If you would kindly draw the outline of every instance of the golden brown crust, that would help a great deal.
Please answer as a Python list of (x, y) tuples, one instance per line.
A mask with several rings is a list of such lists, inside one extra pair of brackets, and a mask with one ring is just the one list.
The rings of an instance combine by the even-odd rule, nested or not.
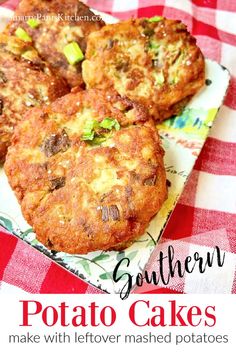
[[(69, 88), (64, 80), (54, 75), (49, 67), (38, 55), (37, 51), (29, 45), (15, 37), (0, 34), (0, 163), (4, 160), (13, 132), (15, 125), (19, 122), (26, 111), (35, 106), (39, 106), (43, 103), (49, 103), (68, 92)], [(28, 60), (24, 59), (26, 53)]]
[[(87, 37), (91, 32), (99, 30), (104, 24), (100, 17), (96, 16), (86, 5), (77, 0), (50, 0), (22, 0), (19, 4), (14, 16), (16, 20), (11, 22), (7, 27), (6, 31), (13, 35), (19, 26), (26, 30), (33, 40), (33, 43), (42, 58), (50, 63), (54, 70), (61, 76), (66, 79), (71, 87), (83, 84), (81, 72), (81, 62), (75, 65), (70, 65), (63, 53), (63, 49), (65, 45), (71, 42), (76, 41), (84, 53), (86, 48)], [(25, 16), (39, 17), (40, 25), (36, 28), (32, 28), (27, 24), (27, 20), (21, 18)]]
[[(26, 115), (25, 119), (15, 132), (12, 145), (9, 149), (5, 165), (5, 171), (21, 205), (23, 214), (28, 222), (33, 226), (39, 240), (49, 248), (70, 253), (85, 253), (99, 249), (106, 250), (123, 248), (144, 232), (152, 217), (158, 212), (166, 197), (166, 179), (163, 161), (163, 151), (159, 143), (159, 138), (154, 123), (150, 120), (145, 108), (126, 99), (113, 92), (106, 93), (95, 89), (70, 94), (59, 99), (47, 107), (33, 109)], [(96, 144), (81, 140), (86, 122), (91, 119), (101, 122), (106, 117), (118, 120), (121, 129), (103, 130), (97, 133), (107, 136), (102, 143)]]
[(185, 25), (178, 20), (163, 19), (158, 22), (150, 22), (146, 19), (134, 19), (110, 25), (106, 25), (99, 31), (93, 33), (89, 36), (85, 60), (82, 65), (83, 78), (88, 88), (96, 87), (102, 89), (114, 88), (122, 95), (124, 95), (145, 105), (155, 120), (162, 120), (179, 113), (181, 109), (189, 100), (204, 84), (205, 68), (203, 55), (196, 44), (196, 40), (189, 34)]

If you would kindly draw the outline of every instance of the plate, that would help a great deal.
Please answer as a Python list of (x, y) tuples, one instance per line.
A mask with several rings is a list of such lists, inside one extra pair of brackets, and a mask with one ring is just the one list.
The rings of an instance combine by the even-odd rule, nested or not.
[[(144, 235), (137, 239), (132, 246), (120, 252), (113, 251), (109, 252), (99, 251), (90, 253), (86, 255), (72, 255), (61, 252), (50, 251), (37, 241), (33, 231), (23, 218), (19, 205), (7, 181), (3, 168), (0, 169), (0, 224), (7, 229), (64, 267), (84, 280), (109, 293), (120, 293), (127, 281), (127, 277), (122, 277), (120, 281), (115, 283), (113, 279), (113, 271), (118, 262), (125, 257), (129, 258), (130, 262), (128, 267), (127, 262), (123, 262), (117, 276), (127, 273), (134, 276), (143, 271), (163, 232), (165, 226), (181, 194), (197, 158), (203, 146), (218, 110), (222, 103), (228, 86), (230, 77), (229, 73), (225, 68), (213, 61), (206, 59), (206, 85), (189, 103), (180, 115), (167, 120), (162, 123), (158, 127), (165, 153), (164, 159), (167, 176), (170, 183), (168, 198), (159, 212), (151, 222)], [(95, 11), (108, 23), (117, 22), (117, 19), (105, 14)], [(12, 13), (1, 8), (0, 19), (6, 21)]]

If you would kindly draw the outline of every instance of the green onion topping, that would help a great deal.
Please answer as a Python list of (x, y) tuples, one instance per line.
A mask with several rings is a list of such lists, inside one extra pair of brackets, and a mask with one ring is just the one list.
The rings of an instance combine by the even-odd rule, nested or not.
[(150, 18), (149, 17), (148, 22), (152, 22), (150, 23), (154, 22), (158, 22), (164, 19), (163, 18), (162, 16), (155, 16)]
[(94, 129), (99, 125), (97, 121), (95, 120), (87, 120), (83, 130), (83, 134), (81, 138), (83, 140), (90, 140), (90, 141), (94, 139), (95, 133)]
[(35, 18), (32, 18), (28, 20), (27, 23), (32, 29), (33, 29), (37, 28), (40, 24), (40, 21), (39, 20)]
[(26, 42), (31, 42), (32, 40), (32, 39), (29, 35), (23, 28), (19, 27), (18, 27), (15, 32), (15, 35), (20, 39)]
[(95, 138), (91, 141), (91, 145), (99, 145), (107, 140), (107, 137), (105, 136), (100, 136), (98, 137), (93, 137)]
[(71, 42), (64, 47), (63, 52), (66, 57), (69, 64), (74, 65), (84, 59), (84, 55), (77, 42)]
[(32, 61), (32, 51), (30, 50), (28, 50), (24, 52), (24, 53), (20, 56), (26, 60), (31, 61)]
[(173, 77), (171, 81), (172, 84), (177, 84), (179, 81), (179, 77), (177, 75)]
[(112, 130), (113, 127), (114, 129), (118, 131), (120, 129), (120, 125), (118, 121), (115, 119), (110, 118), (106, 118), (100, 123), (100, 127), (105, 129)]
[(87, 120), (84, 128), (85, 130), (89, 130), (91, 131), (99, 127), (99, 122), (97, 120), (91, 119), (92, 120)]
[(94, 131), (84, 131), (82, 136), (81, 139), (82, 140), (87, 140), (92, 141), (94, 139), (95, 133)]
[(96, 130), (102, 129), (111, 130), (114, 128), (117, 132), (120, 128), (120, 123), (115, 119), (113, 119), (108, 117), (103, 119), (101, 123), (95, 120), (87, 120), (83, 130), (83, 134), (80, 140), (84, 140), (93, 141), (93, 143), (98, 144), (104, 142), (106, 139), (106, 137), (101, 135), (97, 134)]
[(157, 43), (153, 41), (151, 41), (150, 43), (149, 41), (148, 47), (149, 49), (156, 50), (160, 48), (160, 44)]
[(164, 83), (165, 79), (163, 74), (164, 73), (161, 72), (157, 73), (153, 76), (155, 76), (155, 83), (160, 85)]

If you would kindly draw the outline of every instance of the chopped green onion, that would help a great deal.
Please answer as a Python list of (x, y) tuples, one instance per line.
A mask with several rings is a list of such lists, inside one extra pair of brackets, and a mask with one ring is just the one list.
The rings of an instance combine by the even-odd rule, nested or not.
[(107, 140), (107, 137), (103, 136), (98, 136), (100, 137), (94, 137), (94, 138), (91, 143), (93, 145), (99, 145)]
[(164, 19), (163, 18), (162, 16), (155, 16), (150, 18), (149, 17), (148, 22), (152, 22), (150, 23), (154, 22), (158, 22)]
[(113, 127), (115, 123), (113, 119), (109, 118), (105, 118), (105, 120), (104, 118), (100, 124), (100, 127), (106, 129), (111, 130)]
[(160, 48), (160, 44), (157, 43), (153, 41), (149, 43), (149, 48), (153, 49), (157, 49)]
[(90, 130), (90, 131), (94, 130), (94, 129), (99, 127), (99, 125), (98, 121), (94, 119), (89, 119), (91, 120), (87, 120), (84, 127), (84, 130)]
[(85, 129), (88, 129), (92, 130), (98, 126), (98, 122), (94, 119), (89, 119), (91, 120), (87, 120), (85, 124)]
[(109, 130), (116, 129), (114, 130), (119, 130), (120, 126), (119, 122), (115, 119), (113, 119), (108, 117), (103, 119), (101, 123), (93, 119), (87, 120), (84, 127), (83, 131), (83, 135), (81, 136), (81, 140), (90, 140), (93, 145), (97, 145), (107, 140), (108, 136), (100, 135), (94, 130), (98, 129), (99, 130), (101, 128)]
[(177, 84), (179, 81), (179, 77), (176, 75), (172, 80), (172, 84)]
[(120, 129), (120, 125), (119, 123), (116, 119), (106, 118), (100, 123), (100, 127), (106, 129), (110, 130), (114, 127), (117, 131), (118, 130)]
[(24, 52), (24, 53), (20, 56), (26, 60), (31, 61), (32, 61), (33, 57), (32, 59), (32, 50), (28, 50)]
[(92, 119), (91, 120), (87, 120), (84, 127), (83, 132), (83, 134), (81, 138), (83, 140), (93, 140), (95, 135), (94, 129), (98, 127), (99, 127), (99, 123), (96, 120)]
[(164, 83), (165, 79), (163, 74), (164, 73), (160, 72), (156, 74), (155, 75), (155, 82), (160, 85)]
[(148, 44), (148, 48), (151, 49), (159, 49), (160, 48), (160, 44), (157, 43), (153, 41), (152, 41)]
[(32, 18), (28, 20), (27, 23), (32, 29), (33, 29), (37, 28), (40, 24), (40, 21), (38, 19)]
[(32, 40), (32, 39), (29, 35), (23, 28), (20, 27), (19, 26), (15, 32), (15, 35), (20, 39), (26, 42), (31, 42)]
[(92, 141), (94, 138), (95, 132), (93, 131), (84, 131), (83, 135), (81, 136), (81, 140), (87, 140)]
[(63, 52), (67, 59), (69, 63), (69, 64), (74, 65), (84, 59), (84, 55), (77, 42), (71, 42), (64, 47)]
[(114, 127), (116, 131), (120, 130), (120, 126), (119, 122), (115, 119), (115, 123)]

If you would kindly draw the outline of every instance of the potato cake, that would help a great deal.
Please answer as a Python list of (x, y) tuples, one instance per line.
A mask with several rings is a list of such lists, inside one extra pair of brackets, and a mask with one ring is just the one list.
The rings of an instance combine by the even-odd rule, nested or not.
[(29, 45), (29, 43), (24, 42), (13, 36), (7, 36), (0, 33), (0, 162), (3, 162), (12, 136), (15, 125), (21, 120), (24, 113), (32, 107), (51, 102), (69, 92), (69, 88), (64, 80), (54, 75), (49, 67), (38, 55), (37, 51)]
[(156, 16), (149, 19), (133, 19), (105, 26), (99, 31), (90, 34), (87, 45), (86, 58), (82, 65), (83, 78), (88, 88), (115, 89), (122, 95), (145, 105), (154, 119), (161, 121), (179, 113), (190, 99), (204, 84), (205, 71), (204, 58), (194, 39), (189, 33), (185, 25), (179, 21)]
[(78, 0), (63, 0), (59, 1), (55, 0), (22, 0), (17, 7), (13, 21), (7, 27), (6, 31), (12, 35), (14, 34), (25, 37), (26, 40), (32, 40), (35, 47), (38, 51), (40, 55), (44, 60), (48, 61), (53, 68), (61, 76), (65, 78), (71, 87), (78, 86), (83, 83), (81, 72), (81, 63), (84, 57), (84, 53), (86, 48), (87, 37), (92, 31), (99, 30), (104, 24), (100, 17), (95, 15), (88, 7)]
[(158, 133), (153, 122), (142, 105), (121, 97), (114, 91), (106, 92), (95, 89), (85, 91), (75, 92), (60, 98), (50, 105), (32, 109), (27, 113), (23, 122), (16, 128), (11, 147), (9, 149), (5, 165), (5, 170), (12, 188), (15, 192), (22, 209), (23, 215), (35, 231), (38, 239), (51, 250), (82, 254), (97, 250), (123, 249), (132, 243), (134, 239), (143, 234), (153, 216), (158, 212), (166, 198), (167, 193), (165, 169), (163, 163), (163, 150), (160, 145)]

